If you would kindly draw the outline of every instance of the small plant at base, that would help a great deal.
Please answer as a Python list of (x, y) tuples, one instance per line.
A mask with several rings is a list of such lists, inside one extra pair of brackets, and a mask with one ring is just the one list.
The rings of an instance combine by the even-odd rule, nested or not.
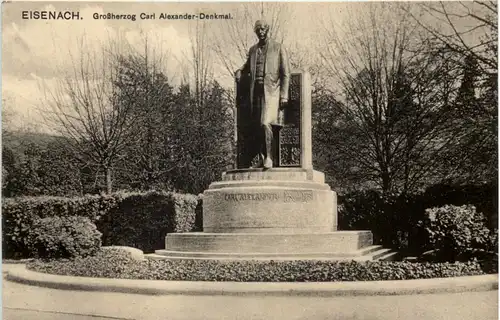
[(51, 217), (35, 220), (33, 227), (28, 236), (28, 246), (32, 251), (35, 257), (47, 259), (62, 258), (84, 257), (95, 254), (101, 246), (101, 234), (93, 223), (88, 218), (79, 216), (69, 216), (65, 217)]
[(440, 259), (450, 261), (461, 261), (468, 260), (479, 252), (484, 252), (488, 251), (491, 243), (490, 232), (486, 225), (486, 219), (482, 213), (476, 211), (476, 207), (469, 205), (459, 206), (448, 205), (441, 207), (426, 209), (427, 221), (419, 223), (426, 228), (429, 238), (429, 242), (433, 249), (439, 252)]

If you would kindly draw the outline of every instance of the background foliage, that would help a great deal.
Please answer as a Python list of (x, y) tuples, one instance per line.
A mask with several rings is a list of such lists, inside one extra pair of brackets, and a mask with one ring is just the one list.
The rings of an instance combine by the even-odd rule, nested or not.
[[(32, 231), (38, 238), (50, 224), (46, 219), (40, 226), (40, 219), (54, 218), (60, 223), (84, 218), (97, 225), (97, 229), (102, 235), (102, 245), (122, 245), (134, 247), (149, 252), (164, 248), (164, 238), (168, 232), (184, 232), (192, 230), (195, 226), (196, 208), (198, 204), (198, 198), (194, 195), (152, 191), (143, 193), (116, 193), (109, 195), (92, 196), (65, 198), (61, 197), (27, 197), (4, 199), (2, 206), (2, 250), (4, 258), (25, 257), (33, 256), (34, 252), (31, 243)], [(57, 235), (56, 229), (51, 229), (48, 234), (52, 237)], [(72, 235), (66, 234), (70, 239)], [(89, 231), (88, 226), (85, 232)]]
[[(449, 204), (457, 206), (474, 205), (480, 215), (484, 220), (481, 225), (491, 231), (498, 229), (498, 204), (496, 198), (496, 188), (491, 185), (484, 185), (480, 186), (474, 185), (463, 186), (449, 185), (434, 185), (417, 194), (384, 194), (380, 191), (374, 190), (364, 190), (347, 193), (339, 196), (338, 220), (339, 230), (372, 230), (375, 243), (396, 249), (404, 255), (418, 256), (428, 250), (437, 249), (430, 241), (429, 235), (420, 222), (426, 220), (426, 209), (444, 207)], [(445, 229), (449, 232), (457, 228), (466, 228), (461, 220), (454, 220), (453, 224), (446, 225)], [(488, 234), (490, 241), (495, 236)], [(467, 230), (461, 229), (466, 237)], [(472, 211), (467, 214), (472, 219)]]

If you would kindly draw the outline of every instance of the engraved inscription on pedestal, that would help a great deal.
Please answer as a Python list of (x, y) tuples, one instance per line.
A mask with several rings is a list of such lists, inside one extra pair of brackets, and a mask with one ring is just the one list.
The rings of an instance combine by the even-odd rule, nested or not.
[(245, 193), (229, 193), (222, 195), (224, 196), (217, 199), (230, 202), (251, 201), (271, 201), (275, 202), (279, 201), (284, 202), (308, 202), (313, 201), (313, 190), (285, 190), (282, 192), (275, 192)]
[(301, 90), (302, 82), (300, 73), (295, 73), (291, 75), (289, 91), (289, 98), (288, 105), (285, 112), (285, 126), (280, 130), (279, 137), (279, 167), (301, 167)]
[(290, 191), (284, 191), (284, 202), (308, 202), (313, 200), (313, 192), (311, 191), (299, 191), (294, 190)]
[(246, 201), (250, 200), (255, 201), (276, 201), (280, 198), (278, 193), (229, 193), (224, 195), (224, 200), (229, 201)]

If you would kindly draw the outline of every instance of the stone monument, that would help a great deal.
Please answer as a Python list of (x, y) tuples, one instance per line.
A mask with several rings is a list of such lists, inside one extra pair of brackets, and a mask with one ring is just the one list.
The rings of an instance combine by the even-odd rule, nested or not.
[[(313, 169), (312, 160), (311, 93), (310, 75), (305, 71), (296, 70), (288, 73), (287, 95), (280, 92), (285, 101), (274, 109), (278, 113), (279, 122), (273, 124), (272, 151), (256, 148), (248, 142), (257, 143), (252, 137), (259, 128), (255, 123), (248, 124), (255, 103), (249, 99), (248, 88), (255, 77), (237, 74), (237, 112), (238, 150), (237, 169), (222, 173), (222, 181), (212, 183), (203, 195), (203, 232), (167, 234), (165, 250), (158, 250), (148, 257), (159, 259), (262, 259), (285, 260), (293, 259), (356, 260), (390, 259), (395, 253), (373, 244), (371, 231), (337, 231), (337, 195), (324, 181), (324, 174)], [(249, 53), (250, 68), (256, 68), (255, 60), (252, 56), (253, 46)], [(281, 54), (280, 59), (287, 56)], [(267, 139), (263, 143), (271, 142)]]

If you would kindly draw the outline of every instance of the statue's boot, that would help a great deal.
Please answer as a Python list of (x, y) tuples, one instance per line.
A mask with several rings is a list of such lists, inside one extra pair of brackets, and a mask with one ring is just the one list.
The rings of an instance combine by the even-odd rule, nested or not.
[(269, 169), (273, 167), (273, 162), (271, 158), (267, 157), (266, 158), (264, 161), (264, 168)]

